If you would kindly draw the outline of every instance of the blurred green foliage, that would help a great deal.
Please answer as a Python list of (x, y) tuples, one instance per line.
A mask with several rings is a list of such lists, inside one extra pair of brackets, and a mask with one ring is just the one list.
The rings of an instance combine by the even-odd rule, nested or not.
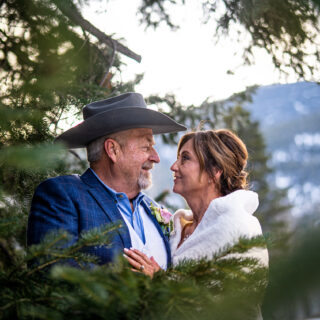
[[(0, 264), (0, 318), (5, 319), (64, 319), (68, 318), (87, 319), (186, 319), (209, 319), (213, 317), (219, 319), (243, 319), (243, 314), (248, 319), (255, 319), (256, 306), (261, 302), (266, 283), (267, 269), (259, 266), (253, 258), (227, 258), (228, 254), (236, 252), (245, 252), (253, 247), (265, 247), (264, 238), (258, 238), (251, 241), (243, 239), (236, 245), (221, 252), (212, 260), (191, 261), (183, 262), (178, 266), (165, 272), (159, 272), (151, 279), (139, 273), (132, 272), (126, 260), (120, 256), (112, 265), (93, 268), (84, 268), (96, 260), (78, 251), (85, 246), (108, 244), (116, 226), (106, 226), (97, 230), (91, 230), (83, 234), (79, 242), (71, 247), (62, 249), (64, 241), (68, 241), (68, 235), (64, 232), (48, 235), (41, 244), (30, 247), (26, 258), (21, 258), (12, 265), (8, 260), (6, 267)], [(77, 262), (79, 269), (64, 265), (64, 261), (70, 262), (70, 258)], [(24, 267), (26, 263), (36, 258), (38, 263), (28, 268)], [(52, 269), (46, 269), (53, 265)]]
[[(42, 0), (6, 0), (0, 2), (0, 182), (0, 317), (6, 319), (63, 319), (67, 318), (172, 319), (192, 318), (211, 319), (248, 319), (253, 306), (261, 300), (261, 290), (265, 285), (265, 270), (257, 270), (251, 273), (245, 273), (240, 266), (252, 266), (252, 261), (219, 260), (190, 262), (164, 273), (157, 274), (153, 280), (132, 272), (121, 257), (114, 265), (90, 269), (76, 269), (56, 264), (72, 258), (85, 267), (96, 261), (77, 250), (88, 245), (108, 243), (115, 226), (109, 226), (104, 230), (90, 230), (77, 245), (61, 250), (51, 244), (67, 240), (68, 235), (48, 236), (44, 243), (25, 250), (25, 228), (33, 190), (39, 182), (49, 177), (67, 173), (81, 172), (86, 164), (60, 146), (52, 144), (54, 137), (64, 129), (66, 120), (72, 117), (79, 118), (82, 106), (91, 101), (104, 98), (125, 91), (133, 91), (136, 83), (141, 80), (141, 75), (126, 84), (116, 79), (100, 85), (107, 69), (111, 76), (121, 74), (122, 62), (117, 54), (114, 60), (112, 49), (96, 41), (88, 33), (72, 22), (58, 9), (56, 1)], [(165, 97), (150, 96), (148, 101), (161, 107), (166, 103), (166, 113), (189, 127), (196, 127), (201, 120), (206, 120), (204, 127), (227, 127), (237, 132), (245, 141), (252, 156), (249, 167), (252, 174), (251, 183), (260, 195), (262, 205), (260, 215), (266, 222), (265, 226), (271, 226), (275, 216), (288, 207), (281, 202), (286, 196), (268, 186), (266, 176), (272, 171), (267, 165), (268, 156), (257, 123), (250, 121), (250, 115), (241, 108), (242, 103), (251, 97), (249, 91), (224, 101), (214, 103), (204, 102), (202, 106), (182, 106), (172, 94)], [(281, 310), (286, 289), (296, 293), (308, 291), (310, 283), (316, 285), (319, 254), (317, 237), (305, 242), (302, 237), (300, 248), (289, 256), (283, 254), (284, 262), (270, 271), (270, 289), (265, 307), (266, 316)], [(177, 135), (167, 135), (163, 137), (167, 143), (176, 142)], [(85, 1), (65, 0), (79, 8)], [(37, 266), (27, 267), (35, 258), (41, 263)], [(287, 271), (293, 264), (299, 265), (299, 270)], [(50, 277), (46, 268), (54, 264)], [(308, 275), (305, 281), (301, 280), (307, 269)], [(244, 250), (238, 245), (234, 250)]]

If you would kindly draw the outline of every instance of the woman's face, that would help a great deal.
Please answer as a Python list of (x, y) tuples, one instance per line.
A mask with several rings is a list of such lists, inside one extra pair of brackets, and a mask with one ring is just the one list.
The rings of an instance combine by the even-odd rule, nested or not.
[(172, 165), (170, 169), (174, 172), (174, 182), (173, 191), (177, 193), (186, 198), (190, 196), (194, 197), (201, 194), (202, 192), (206, 192), (210, 179), (207, 173), (204, 170), (200, 175), (200, 165), (197, 157), (193, 147), (193, 139), (190, 139), (183, 145), (178, 155), (176, 162)]

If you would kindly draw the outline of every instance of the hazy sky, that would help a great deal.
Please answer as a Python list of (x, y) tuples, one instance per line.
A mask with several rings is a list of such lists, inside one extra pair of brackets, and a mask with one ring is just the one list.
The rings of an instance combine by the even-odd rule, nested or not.
[[(225, 98), (232, 94), (243, 90), (248, 86), (257, 84), (264, 85), (280, 82), (279, 75), (271, 63), (270, 57), (262, 50), (256, 50), (256, 65), (248, 67), (240, 67), (242, 62), (241, 55), (241, 44), (237, 44), (234, 40), (226, 39), (216, 44), (213, 37), (214, 31), (214, 23), (201, 24), (202, 11), (200, 1), (186, 1), (187, 5), (174, 9), (172, 16), (174, 21), (180, 25), (179, 31), (173, 31), (164, 25), (156, 30), (152, 29), (145, 31), (143, 26), (139, 25), (136, 10), (140, 2), (139, 0), (111, 0), (107, 2), (91, 2), (90, 7), (84, 10), (83, 15), (96, 26), (106, 33), (121, 41), (131, 49), (142, 56), (142, 62), (138, 63), (131, 59), (122, 56), (123, 60), (127, 65), (122, 75), (123, 80), (133, 79), (136, 73), (145, 73), (144, 80), (135, 90), (144, 95), (174, 93), (180, 102), (187, 105), (192, 104), (199, 104), (209, 97), (213, 100)], [(234, 75), (226, 74), (229, 69), (236, 70)], [(97, 14), (97, 10), (107, 12)], [(243, 42), (247, 41), (244, 36)]]

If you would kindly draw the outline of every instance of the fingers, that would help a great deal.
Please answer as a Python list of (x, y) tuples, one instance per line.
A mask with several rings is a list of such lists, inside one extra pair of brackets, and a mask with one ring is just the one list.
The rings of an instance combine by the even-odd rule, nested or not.
[(138, 250), (136, 249), (132, 249), (130, 250), (125, 248), (124, 251), (127, 256), (139, 264), (139, 265), (138, 269), (141, 265), (147, 266), (145, 265), (150, 265), (151, 267), (152, 263), (151, 260), (144, 254)]
[(161, 269), (157, 262), (156, 261), (153, 256), (151, 257), (150, 258), (151, 262), (155, 272), (159, 271)]
[(143, 263), (138, 262), (134, 259), (127, 255), (125, 255), (123, 256), (127, 259), (131, 266), (132, 266), (138, 270), (140, 270), (140, 268), (142, 264)]
[(133, 268), (131, 269), (136, 272), (140, 272), (145, 274), (151, 277), (152, 278), (155, 272), (159, 271), (161, 269), (153, 257), (149, 258), (143, 253), (136, 249), (132, 249), (130, 250), (125, 248), (124, 251), (125, 252), (124, 256), (128, 261)]
[(142, 252), (136, 249), (131, 248), (129, 251), (133, 253), (138, 256), (143, 260), (150, 263), (150, 258)]

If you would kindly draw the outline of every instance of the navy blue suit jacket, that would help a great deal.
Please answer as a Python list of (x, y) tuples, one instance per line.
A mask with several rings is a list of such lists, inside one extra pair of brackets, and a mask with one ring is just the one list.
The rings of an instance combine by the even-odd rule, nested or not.
[[(36, 190), (32, 202), (31, 209), (28, 221), (27, 238), (27, 246), (39, 243), (47, 232), (52, 230), (63, 229), (69, 232), (73, 238), (72, 242), (76, 242), (81, 232), (110, 223), (122, 221), (122, 226), (113, 238), (111, 246), (93, 247), (88, 248), (87, 252), (96, 256), (99, 258), (99, 264), (105, 264), (113, 260), (116, 255), (123, 253), (123, 248), (131, 248), (131, 241), (128, 229), (119, 211), (115, 202), (106, 189), (89, 169), (82, 176), (76, 175), (61, 176), (49, 179), (40, 184)], [(171, 255), (168, 240), (163, 234), (161, 228), (154, 217), (151, 213), (150, 208), (151, 199), (146, 196), (141, 203), (149, 216), (156, 226), (158, 231), (162, 237), (166, 246), (168, 267), (171, 263)]]

